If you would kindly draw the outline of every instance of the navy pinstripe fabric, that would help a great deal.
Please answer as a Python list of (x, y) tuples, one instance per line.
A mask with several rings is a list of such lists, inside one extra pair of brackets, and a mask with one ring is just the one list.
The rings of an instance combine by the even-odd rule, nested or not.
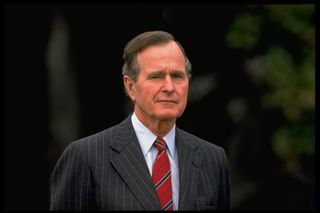
[[(60, 157), (52, 174), (51, 187), (50, 210), (161, 210), (160, 205), (143, 155), (132, 126), (129, 115), (122, 123), (91, 136), (81, 139), (70, 144)], [(228, 163), (224, 150), (220, 147), (205, 141), (176, 127), (176, 142), (179, 165), (180, 186), (179, 191), (179, 210), (203, 210), (230, 209), (230, 197)]]

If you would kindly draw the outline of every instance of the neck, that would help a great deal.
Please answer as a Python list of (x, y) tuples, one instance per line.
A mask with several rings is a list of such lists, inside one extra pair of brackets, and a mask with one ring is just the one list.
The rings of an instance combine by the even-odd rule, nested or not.
[(158, 136), (163, 137), (169, 133), (169, 132), (173, 127), (175, 123), (176, 119), (162, 120), (155, 118), (154, 119), (147, 117), (136, 111), (135, 112), (135, 113), (140, 122), (146, 127), (154, 134)]

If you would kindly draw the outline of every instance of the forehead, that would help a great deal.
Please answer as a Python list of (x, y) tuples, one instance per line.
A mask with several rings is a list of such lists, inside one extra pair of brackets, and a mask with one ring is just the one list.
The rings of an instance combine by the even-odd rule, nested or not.
[(138, 63), (141, 65), (153, 63), (162, 63), (166, 62), (175, 61), (176, 63), (180, 63), (184, 64), (185, 63), (185, 59), (182, 51), (176, 42), (172, 41), (164, 44), (153, 45), (146, 48), (144, 50), (137, 54)]

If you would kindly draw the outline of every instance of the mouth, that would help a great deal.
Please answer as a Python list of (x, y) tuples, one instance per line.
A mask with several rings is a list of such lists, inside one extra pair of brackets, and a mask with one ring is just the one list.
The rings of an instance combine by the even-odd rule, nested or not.
[(175, 103), (175, 104), (179, 102), (175, 100), (157, 100), (157, 102), (166, 103)]

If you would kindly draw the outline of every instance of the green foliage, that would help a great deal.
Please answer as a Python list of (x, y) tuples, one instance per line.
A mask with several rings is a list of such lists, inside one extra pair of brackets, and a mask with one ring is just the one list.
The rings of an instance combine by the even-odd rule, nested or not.
[(314, 155), (315, 153), (314, 126), (311, 124), (301, 124), (299, 123), (294, 125), (289, 125), (283, 126), (275, 131), (272, 140), (273, 149), (280, 158), (285, 160), (287, 166), (291, 171), (295, 171), (300, 170), (299, 159), (300, 161), (300, 156), (305, 155)]
[(259, 36), (259, 29), (260, 17), (249, 14), (243, 13), (244, 14), (240, 14), (232, 25), (230, 31), (227, 35), (226, 40), (227, 38), (227, 43), (230, 47), (237, 48), (242, 48), (248, 50), (250, 50), (257, 44)]
[[(248, 13), (243, 13), (237, 16), (226, 37), (226, 41), (229, 47), (242, 49), (249, 52), (259, 45), (260, 38), (265, 22), (271, 23), (289, 34), (291, 34), (298, 40), (296, 49), (301, 57), (292, 57), (297, 55), (297, 52), (291, 52), (283, 45), (278, 41), (267, 44), (267, 50), (263, 55), (256, 56), (246, 62), (246, 67), (253, 77), (259, 76), (259, 85), (268, 88), (261, 98), (261, 106), (264, 110), (277, 109), (281, 110), (283, 113), (284, 122), (280, 125), (279, 129), (275, 129), (272, 139), (272, 144), (274, 152), (282, 159), (286, 162), (287, 168), (297, 172), (300, 168), (299, 160), (302, 155), (314, 156), (315, 143), (313, 118), (315, 107), (315, 28), (314, 24), (315, 12), (315, 5), (311, 4), (303, 5), (268, 5), (260, 7), (264, 13), (259, 12), (260, 16), (252, 15), (257, 7), (249, 7)], [(273, 35), (273, 38), (277, 39), (277, 35)]]
[(315, 29), (314, 27), (315, 5), (311, 4), (304, 4), (306, 5), (300, 4), (302, 5), (268, 5), (264, 6), (268, 12), (270, 19), (271, 19), (281, 25), (285, 29), (295, 34), (302, 39), (311, 45), (311, 46), (315, 44)]
[(283, 48), (276, 46), (271, 46), (266, 56), (266, 70), (267, 70), (264, 81), (270, 88), (270, 92), (266, 93), (262, 100), (262, 105), (266, 108), (281, 108), (286, 118), (291, 121), (295, 121), (301, 119), (305, 111), (306, 112), (314, 109), (315, 103), (315, 99), (314, 62), (312, 62), (309, 57), (305, 58), (299, 66), (295, 65), (290, 54)]

